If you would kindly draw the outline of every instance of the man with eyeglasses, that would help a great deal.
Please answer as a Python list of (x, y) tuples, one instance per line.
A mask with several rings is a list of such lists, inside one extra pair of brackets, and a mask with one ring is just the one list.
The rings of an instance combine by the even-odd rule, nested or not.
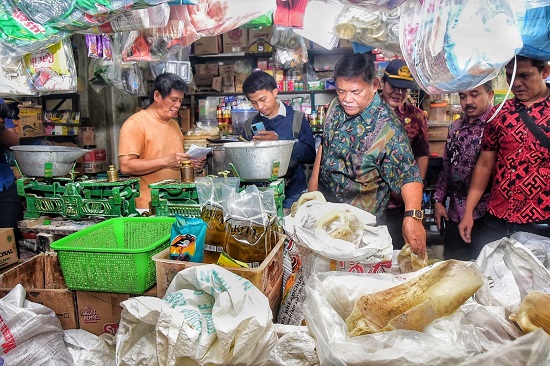
[[(429, 146), (427, 134), (427, 118), (424, 111), (407, 101), (410, 93), (410, 89), (416, 89), (416, 85), (409, 69), (404, 60), (400, 59), (394, 59), (387, 64), (382, 77), (381, 94), (382, 99), (393, 109), (406, 131), (414, 157), (419, 168), (421, 179), (425, 179), (428, 167), (429, 155)], [(401, 196), (392, 193), (388, 207), (385, 222), (388, 228), (392, 241), (394, 249), (402, 249), (404, 242), (402, 228), (404, 206)]]
[(421, 209), (423, 185), (419, 170), (414, 158), (405, 130), (389, 105), (383, 102), (377, 92), (379, 81), (375, 75), (374, 62), (364, 54), (346, 54), (336, 63), (333, 75), (336, 85), (337, 101), (332, 103), (325, 118), (322, 143), (318, 150), (309, 186), (310, 191), (319, 190), (329, 202), (342, 202), (361, 208), (375, 215), (379, 224), (384, 222), (387, 207), (391, 191), (402, 195), (405, 207), (402, 229), (405, 241), (417, 255), (424, 259), (426, 250), (426, 233), (422, 222), (423, 214)]

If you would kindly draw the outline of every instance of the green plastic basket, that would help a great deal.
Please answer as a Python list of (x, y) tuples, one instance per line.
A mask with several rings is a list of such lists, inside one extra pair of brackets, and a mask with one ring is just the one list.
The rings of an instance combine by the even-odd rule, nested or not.
[(155, 262), (150, 258), (169, 246), (171, 225), (176, 221), (174, 217), (121, 217), (107, 220), (87, 228), (56, 241), (51, 244), (51, 248), (57, 252), (61, 268), (68, 288), (75, 290), (80, 290), (114, 292), (139, 294), (144, 292), (156, 283), (156, 271)]

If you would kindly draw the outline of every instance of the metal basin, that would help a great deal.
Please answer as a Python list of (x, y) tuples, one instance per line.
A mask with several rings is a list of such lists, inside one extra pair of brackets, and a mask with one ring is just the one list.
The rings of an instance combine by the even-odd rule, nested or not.
[(228, 163), (233, 164), (241, 179), (248, 180), (269, 180), (272, 176), (273, 162), (280, 162), (278, 177), (286, 175), (288, 168), (294, 143), (294, 140), (283, 140), (281, 141), (236, 142), (225, 143), (224, 146)]
[(41, 145), (19, 145), (11, 147), (20, 170), (23, 175), (31, 177), (45, 177), (51, 165), (51, 176), (54, 177), (64, 176), (68, 174), (74, 166), (74, 162), (90, 150), (83, 149), (76, 147)]

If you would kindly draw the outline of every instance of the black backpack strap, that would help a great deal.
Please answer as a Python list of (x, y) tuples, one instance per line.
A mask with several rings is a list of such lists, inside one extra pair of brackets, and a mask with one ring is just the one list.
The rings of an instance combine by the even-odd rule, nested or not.
[(529, 130), (540, 143), (544, 147), (550, 151), (550, 139), (544, 132), (541, 127), (536, 124), (529, 115), (526, 108), (522, 107), (524, 108), (519, 109), (519, 114), (524, 123)]
[(301, 129), (302, 122), (305, 115), (303, 112), (299, 111), (294, 111), (293, 123), (292, 127), (293, 137), (294, 139), (298, 139), (299, 133)]
[(253, 138), (253, 135), (251, 127), (254, 120), (258, 115), (257, 113), (256, 115), (247, 119), (244, 124), (243, 130), (245, 135), (245, 139), (250, 140)]

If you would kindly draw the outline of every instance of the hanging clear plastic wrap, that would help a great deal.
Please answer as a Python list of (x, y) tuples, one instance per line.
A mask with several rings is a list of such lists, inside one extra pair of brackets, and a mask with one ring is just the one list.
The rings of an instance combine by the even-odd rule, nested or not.
[(471, 89), (495, 77), (499, 71), (520, 50), (523, 45), (514, 12), (508, 0), (481, 0), (477, 1), (457, 0), (426, 0), (421, 3), (416, 0), (410, 0), (401, 7), (400, 38), (402, 53), (418, 85), (429, 94), (439, 94), (455, 92)]
[(69, 40), (63, 40), (63, 41), (39, 51), (28, 54), (23, 57), (23, 61), (28, 75), (28, 81), (31, 88), (41, 94), (54, 93), (72, 93), (77, 91), (77, 76), (74, 58)]
[(399, 42), (399, 20), (401, 12), (400, 8), (389, 10), (366, 8), (359, 8), (351, 6), (345, 6), (338, 16), (333, 31), (338, 38), (356, 42), (373, 47), (383, 49), (397, 54), (401, 54)]
[(550, 22), (550, 6), (546, 6), (528, 9), (525, 13), (518, 14), (518, 19), (519, 27), (524, 45), (519, 54), (535, 59), (546, 60), (550, 60), (550, 39), (548, 35)]
[(307, 48), (303, 37), (295, 33), (292, 28), (280, 26), (274, 26), (271, 42), (272, 45), (275, 49), (275, 53), (274, 58), (275, 62), (281, 65), (286, 69), (307, 63), (308, 57)]

